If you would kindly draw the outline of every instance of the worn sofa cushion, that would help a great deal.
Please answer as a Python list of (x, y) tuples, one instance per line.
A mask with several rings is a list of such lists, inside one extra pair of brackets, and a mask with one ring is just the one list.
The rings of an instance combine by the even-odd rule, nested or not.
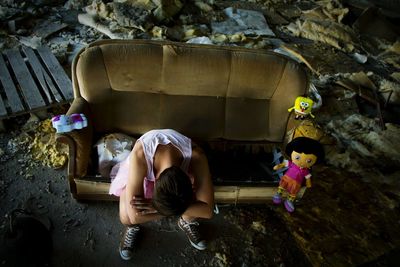
[(94, 130), (103, 133), (116, 131), (137, 136), (153, 128), (173, 128), (194, 138), (211, 139), (222, 139), (245, 141), (264, 141), (281, 142), (285, 132), (288, 115), (287, 109), (293, 104), (295, 96), (304, 94), (308, 87), (307, 75), (301, 66), (284, 56), (263, 50), (255, 50), (233, 47), (226, 47), (140, 40), (124, 41), (109, 40), (94, 43), (79, 55), (74, 73), (76, 82), (75, 95), (83, 97), (90, 105)]

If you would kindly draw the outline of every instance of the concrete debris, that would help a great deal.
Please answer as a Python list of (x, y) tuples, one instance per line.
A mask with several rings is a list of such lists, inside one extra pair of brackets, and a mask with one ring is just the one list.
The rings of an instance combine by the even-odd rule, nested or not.
[(209, 44), (209, 45), (213, 44), (213, 43), (210, 38), (205, 36), (200, 36), (202, 37), (195, 37), (188, 40), (187, 43), (202, 44)]
[[(175, 14), (174, 12), (173, 4), (168, 1), (163, 1), (159, 2), (160, 8), (151, 1), (143, 2), (138, 1), (116, 2), (105, 3), (105, 2), (99, 0), (95, 0), (85, 8), (86, 13), (78, 15), (78, 21), (82, 24), (91, 27), (112, 39), (132, 39), (140, 32), (146, 32), (154, 26), (154, 21), (161, 21)], [(175, 1), (176, 12), (180, 10), (181, 6), (179, 1)]]
[(311, 71), (317, 75), (319, 79), (323, 79), (323, 75), (329, 75), (333, 77), (339, 73), (353, 72), (357, 72), (362, 70), (362, 66), (356, 61), (345, 53), (341, 51), (335, 51), (328, 45), (315, 42), (310, 44), (290, 44), (284, 43), (280, 45), (280, 50), (306, 65)]
[(156, 5), (156, 7), (152, 12), (154, 16), (159, 22), (170, 19), (171, 18), (177, 14), (182, 9), (183, 5), (183, 3), (179, 0), (155, 0), (151, 2)]
[(266, 234), (266, 229), (263, 223), (263, 222), (258, 221), (254, 221), (251, 226), (251, 228), (257, 232), (259, 232), (263, 234)]
[[(203, 1), (198, 0), (194, 2), (196, 3), (195, 4), (201, 11), (206, 12), (211, 12), (213, 9), (213, 7), (208, 3), (203, 2)], [(209, 1), (212, 2), (214, 1)]]
[(92, 251), (94, 251), (95, 247), (95, 240), (93, 236), (93, 232), (94, 232), (92, 227), (91, 227), (87, 230), (86, 239), (87, 240), (85, 240), (83, 245), (85, 246), (89, 246)]
[(385, 177), (381, 172), (392, 169), (400, 165), (400, 160), (398, 156), (398, 151), (400, 151), (400, 125), (386, 123), (386, 130), (381, 130), (378, 126), (375, 120), (366, 117), (358, 114), (354, 114), (345, 119), (339, 120), (334, 120), (327, 124), (326, 131), (335, 137), (341, 146), (342, 151), (330, 154), (327, 158), (328, 164), (348, 170), (355, 173), (362, 174), (363, 179), (375, 179), (380, 182), (386, 181)]
[(43, 39), (44, 39), (53, 34), (67, 27), (68, 25), (59, 21), (50, 21), (46, 20), (41, 22), (33, 29), (35, 36), (42, 38)]
[(64, 224), (63, 232), (64, 230), (64, 232), (68, 232), (72, 230), (74, 228), (78, 227), (82, 225), (82, 223), (79, 219), (69, 218)]
[(128, 39), (129, 37), (129, 33), (125, 34), (111, 31), (108, 25), (106, 24), (102, 24), (99, 22), (97, 22), (97, 18), (93, 15), (87, 14), (79, 14), (78, 17), (78, 21), (82, 24), (91, 27), (105, 35), (111, 39)]
[(0, 21), (5, 21), (21, 13), (21, 11), (19, 9), (5, 6), (1, 6), (0, 11)]
[(64, 8), (69, 10), (70, 9), (82, 10), (82, 9), (89, 4), (87, 3), (91, 0), (67, 0), (64, 5)]
[(215, 262), (213, 262), (214, 266), (221, 267), (226, 267), (231, 266), (231, 262), (230, 264), (228, 257), (224, 254), (220, 253), (217, 252), (215, 255)]
[(359, 63), (363, 64), (367, 62), (368, 58), (367, 56), (356, 52), (357, 53), (352, 54), (352, 57)]
[(384, 79), (383, 78), (380, 82), (379, 87), (379, 92), (389, 104), (393, 104), (398, 105), (400, 106), (400, 81), (395, 82)]
[(255, 35), (270, 36), (275, 36), (274, 32), (270, 28), (267, 23), (262, 13), (260, 12), (250, 10), (236, 9), (236, 10), (231, 7), (224, 9), (224, 12), (228, 19), (224, 21), (220, 22), (211, 22), (211, 27), (214, 34), (216, 33), (232, 35), (235, 34)]
[(141, 6), (130, 5), (126, 3), (122, 3), (114, 2), (113, 5), (114, 14), (116, 22), (122, 27), (127, 27), (136, 28), (140, 30), (145, 31), (153, 26), (153, 16), (150, 11)]
[(20, 43), (26, 46), (30, 47), (34, 49), (36, 49), (41, 46), (43, 45), (42, 38), (40, 37), (34, 36), (30, 37), (20, 36), (19, 39)]

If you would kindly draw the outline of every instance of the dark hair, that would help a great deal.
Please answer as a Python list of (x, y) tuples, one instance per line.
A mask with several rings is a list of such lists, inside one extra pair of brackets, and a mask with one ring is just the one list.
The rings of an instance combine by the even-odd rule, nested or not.
[(285, 151), (288, 157), (289, 156), (290, 157), (293, 151), (300, 153), (308, 154), (312, 154), (316, 156), (317, 158), (316, 164), (324, 161), (324, 157), (325, 155), (323, 147), (319, 142), (313, 139), (306, 137), (297, 137), (287, 144)]
[(155, 184), (152, 201), (153, 207), (161, 214), (165, 216), (180, 215), (184, 213), (190, 204), (193, 200), (193, 191), (191, 182), (189, 176), (178, 167), (177, 166), (173, 166), (164, 170), (160, 175)]

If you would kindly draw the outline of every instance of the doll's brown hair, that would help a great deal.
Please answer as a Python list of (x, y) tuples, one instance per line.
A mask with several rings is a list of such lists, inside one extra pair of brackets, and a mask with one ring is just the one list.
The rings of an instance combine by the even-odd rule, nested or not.
[(286, 155), (290, 157), (293, 151), (300, 153), (308, 154), (312, 154), (316, 156), (317, 158), (316, 164), (324, 161), (325, 155), (323, 147), (319, 142), (313, 139), (306, 137), (297, 137), (287, 144), (285, 151)]

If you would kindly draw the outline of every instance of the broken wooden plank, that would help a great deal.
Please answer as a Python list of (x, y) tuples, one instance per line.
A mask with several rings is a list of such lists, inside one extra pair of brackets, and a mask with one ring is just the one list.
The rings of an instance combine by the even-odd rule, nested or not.
[(41, 95), (39, 90), (34, 81), (34, 80), (19, 51), (13, 50), (6, 50), (5, 53), (16, 78), (19, 84), (25, 100), (30, 110), (45, 106), (46, 104), (42, 96)]
[(54, 85), (51, 79), (41, 64), (35, 53), (31, 48), (25, 47), (24, 46), (23, 50), (28, 59), (28, 61), (32, 68), (44, 92), (45, 93), (49, 103), (53, 103), (54, 101), (59, 102), (63, 100), (57, 89)]
[(48, 102), (50, 103), (52, 102), (51, 95), (48, 88), (43, 76), (42, 69), (38, 60), (32, 49), (26, 47), (22, 49), (24, 51), (30, 65), (31, 65), (32, 69), (36, 76), (39, 82), (42, 87), (43, 91), (46, 96)]
[[(43, 112), (49, 107), (68, 102), (73, 99), (72, 87), (72, 83), (57, 60), (48, 48), (42, 48), (42, 55), (34, 49), (26, 47), (19, 49), (9, 49), (0, 53), (0, 123), (2, 123), (1, 119), (23, 114), (29, 112), (33, 112), (36, 114)], [(66, 97), (62, 96), (64, 90)]]
[(24, 109), (23, 105), (18, 95), (17, 90), (14, 84), (5, 62), (1, 54), (0, 55), (0, 82), (2, 83), (7, 99), (7, 101), (8, 105), (13, 113), (17, 113), (23, 111)]
[(53, 34), (67, 27), (68, 25), (69, 24), (58, 22), (60, 21), (53, 21), (43, 20), (38, 23), (38, 24), (33, 30), (35, 35), (43, 39), (44, 39)]
[(50, 71), (52, 77), (60, 89), (62, 94), (65, 99), (65, 100), (69, 100), (73, 99), (72, 85), (71, 81), (66, 74), (64, 70), (61, 66), (58, 61), (52, 53), (49, 48), (42, 46), (37, 49), (38, 52), (43, 61), (46, 66)]

